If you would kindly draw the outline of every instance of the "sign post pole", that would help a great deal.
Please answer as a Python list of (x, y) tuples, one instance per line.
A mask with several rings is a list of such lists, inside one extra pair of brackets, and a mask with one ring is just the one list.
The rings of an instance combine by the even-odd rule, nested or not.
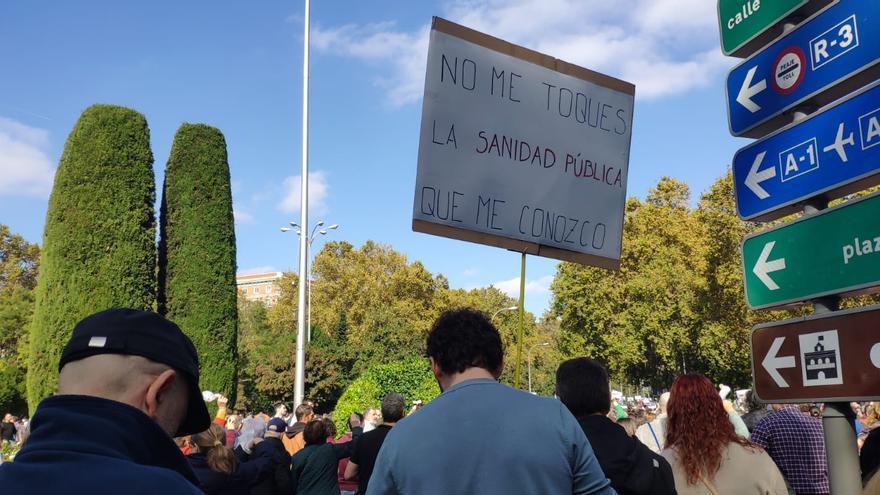
[(519, 317), (519, 322), (517, 338), (517, 344), (516, 359), (514, 377), (514, 384), (515, 388), (520, 388), (521, 365), (521, 361), (523, 345), (524, 321), (524, 305), (525, 287), (526, 265), (526, 252), (521, 253), (521, 267), (520, 284), (519, 305), (518, 309)]
[[(826, 403), (822, 418), (826, 457), (830, 488), (832, 494), (839, 494), (858, 493), (862, 489), (858, 451), (855, 435), (855, 416), (848, 402), (833, 402)], [(839, 297), (832, 296), (825, 298), (817, 299), (813, 301), (814, 314), (824, 314), (839, 311)], [(808, 202), (804, 207), (804, 215), (810, 215), (815, 214), (827, 207), (827, 201), (821, 200)]]
[(854, 426), (855, 417), (848, 403), (844, 402), (827, 403), (822, 417), (829, 481), (832, 494), (848, 494), (859, 493), (862, 489), (858, 454)]

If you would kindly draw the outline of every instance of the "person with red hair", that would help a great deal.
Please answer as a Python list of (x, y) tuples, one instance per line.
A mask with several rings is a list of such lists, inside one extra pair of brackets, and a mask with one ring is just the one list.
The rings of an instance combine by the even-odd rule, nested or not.
[(693, 495), (709, 493), (713, 495), (787, 495), (788, 491), (783, 476), (769, 455), (762, 449), (748, 440), (737, 436), (718, 393), (709, 379), (700, 374), (693, 373), (680, 376), (674, 381), (670, 393), (665, 448), (661, 454), (671, 465), (675, 480), (676, 489), (679, 495)]

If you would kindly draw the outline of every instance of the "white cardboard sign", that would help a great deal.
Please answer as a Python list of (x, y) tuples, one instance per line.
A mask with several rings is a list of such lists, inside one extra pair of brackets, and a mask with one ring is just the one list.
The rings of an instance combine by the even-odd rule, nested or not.
[(479, 33), (435, 17), (430, 36), (413, 215), (413, 230), (549, 257), (613, 269), (619, 268), (635, 86)]

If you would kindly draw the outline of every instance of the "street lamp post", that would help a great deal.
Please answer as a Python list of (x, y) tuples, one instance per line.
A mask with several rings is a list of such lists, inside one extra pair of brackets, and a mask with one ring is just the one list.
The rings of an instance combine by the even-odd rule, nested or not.
[[(305, 256), (307, 260), (310, 255), (312, 245), (318, 234), (322, 235), (326, 235), (329, 230), (336, 230), (340, 226), (337, 224), (333, 224), (324, 229), (320, 228), (326, 223), (322, 220), (317, 222), (312, 231), (306, 240), (306, 251)], [(311, 339), (311, 295), (312, 267), (309, 263), (309, 275), (305, 281), (307, 292), (307, 327), (308, 331), (307, 340), (309, 343)], [(282, 233), (293, 230), (301, 237), (302, 231), (299, 225), (294, 222), (290, 222), (291, 228), (285, 227), (281, 228)]]
[(512, 306), (510, 307), (502, 308), (498, 310), (494, 313), (490, 319), (490, 321), (494, 321), (494, 318), (500, 313), (504, 311), (513, 311), (518, 309), (518, 307), (516, 306)]
[(531, 352), (537, 347), (545, 347), (550, 344), (547, 342), (537, 344), (533, 345), (529, 350), (528, 355), (528, 385), (529, 393), (532, 393), (532, 383), (531, 366), (532, 362), (531, 357)]
[[(303, 74), (302, 97), (302, 123), (301, 162), (300, 184), (301, 188), (300, 207), (301, 228), (303, 232), (307, 232), (308, 226), (308, 191), (309, 175), (308, 171), (309, 143), (309, 59), (310, 37), (310, 0), (304, 0), (304, 7)], [(294, 407), (299, 406), (304, 398), (305, 378), (305, 313), (299, 310), (297, 320), (296, 364), (296, 371), (294, 389)], [(307, 240), (301, 234), (300, 241), (299, 280), (306, 278), (308, 273), (307, 258), (303, 255), (307, 249)], [(298, 308), (302, 308), (305, 304), (306, 294), (304, 285), (300, 283), (298, 287)]]

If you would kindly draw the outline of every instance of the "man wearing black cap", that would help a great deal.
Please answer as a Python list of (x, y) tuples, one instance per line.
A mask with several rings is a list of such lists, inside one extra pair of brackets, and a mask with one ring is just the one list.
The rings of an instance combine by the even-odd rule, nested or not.
[(50, 493), (54, 495), (73, 494), (200, 494), (197, 479), (171, 437), (197, 433), (209, 428), (210, 418), (198, 387), (199, 373), (198, 355), (192, 343), (175, 324), (154, 313), (127, 309), (111, 309), (89, 316), (77, 324), (59, 362), (58, 394), (42, 401), (32, 419), (30, 438), (13, 462), (0, 465), (0, 485), (4, 494)]

